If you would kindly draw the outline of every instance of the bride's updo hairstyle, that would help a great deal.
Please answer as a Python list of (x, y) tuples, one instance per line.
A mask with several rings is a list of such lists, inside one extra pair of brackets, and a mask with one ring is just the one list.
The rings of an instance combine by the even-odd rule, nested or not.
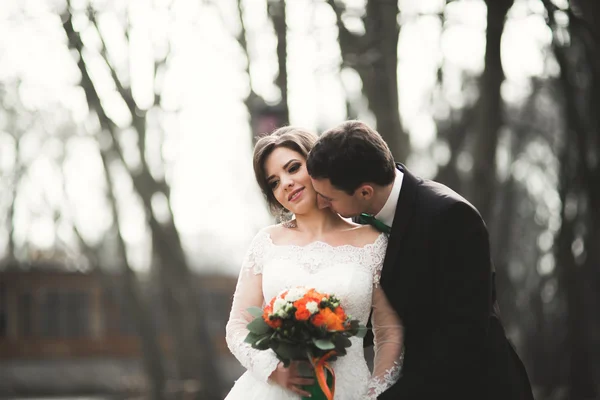
[(254, 148), (253, 164), (256, 180), (265, 196), (271, 212), (273, 215), (281, 218), (287, 211), (275, 198), (266, 178), (265, 165), (266, 160), (271, 153), (277, 148), (284, 147), (294, 151), (302, 155), (305, 159), (317, 140), (317, 136), (301, 128), (286, 126), (278, 129), (267, 135), (260, 137)]

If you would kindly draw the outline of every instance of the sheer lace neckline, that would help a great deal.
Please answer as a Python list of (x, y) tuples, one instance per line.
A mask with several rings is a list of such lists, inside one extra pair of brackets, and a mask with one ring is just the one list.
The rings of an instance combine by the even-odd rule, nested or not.
[(335, 246), (323, 241), (317, 240), (304, 245), (288, 244), (276, 244), (274, 243), (270, 233), (266, 232), (265, 233), (267, 240), (271, 246), (284, 248), (305, 249), (317, 247), (319, 248), (336, 249), (344, 250), (345, 249), (354, 249), (368, 251), (378, 247), (386, 238), (386, 234), (383, 232), (381, 232), (373, 243), (369, 243), (363, 246), (356, 246), (348, 244)]

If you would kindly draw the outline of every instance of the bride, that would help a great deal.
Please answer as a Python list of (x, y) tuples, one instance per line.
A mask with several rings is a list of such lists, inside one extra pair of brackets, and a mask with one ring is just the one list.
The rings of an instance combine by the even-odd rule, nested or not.
[(282, 291), (295, 286), (305, 286), (336, 295), (340, 299), (348, 314), (366, 325), (370, 314), (375, 340), (374, 372), (370, 373), (364, 356), (362, 339), (354, 337), (346, 355), (331, 363), (336, 375), (335, 400), (373, 399), (398, 380), (403, 356), (402, 346), (403, 338), (402, 326), (378, 284), (387, 244), (387, 235), (378, 232), (368, 225), (359, 225), (349, 222), (327, 208), (319, 208), (316, 195), (306, 168), (306, 159), (317, 138), (314, 134), (292, 127), (284, 127), (259, 140), (254, 148), (254, 170), (257, 181), (273, 213), (291, 212), (296, 216), (294, 220), (264, 228), (254, 237), (241, 268), (226, 331), (226, 338), (229, 349), (247, 370), (237, 381), (225, 400), (297, 400), (309, 394), (302, 390), (302, 386), (312, 384), (314, 379), (300, 375), (300, 362), (293, 362), (286, 369), (272, 350), (258, 351), (243, 341), (248, 333), (246, 326), (252, 317), (245, 311), (252, 306), (263, 307), (265, 303)]

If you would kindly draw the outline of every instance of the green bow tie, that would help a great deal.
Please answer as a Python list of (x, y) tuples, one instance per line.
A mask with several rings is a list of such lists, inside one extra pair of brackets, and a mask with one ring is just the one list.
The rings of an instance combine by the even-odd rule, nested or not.
[(390, 227), (381, 221), (377, 219), (372, 215), (364, 213), (361, 213), (358, 218), (358, 222), (361, 224), (368, 224), (374, 227), (379, 231), (388, 234), (392, 233), (391, 232), (391, 227)]

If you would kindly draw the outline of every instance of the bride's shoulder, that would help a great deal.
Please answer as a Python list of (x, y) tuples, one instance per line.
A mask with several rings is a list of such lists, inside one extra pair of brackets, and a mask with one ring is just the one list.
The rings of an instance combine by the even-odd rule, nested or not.
[(285, 235), (289, 233), (290, 223), (292, 222), (282, 222), (284, 223), (275, 224), (267, 226), (261, 229), (262, 230), (258, 233), (266, 236), (270, 236), (275, 241)]
[(356, 243), (360, 247), (364, 247), (365, 245), (372, 244), (380, 238), (381, 234), (380, 232), (370, 225), (359, 225), (352, 228), (355, 238)]

